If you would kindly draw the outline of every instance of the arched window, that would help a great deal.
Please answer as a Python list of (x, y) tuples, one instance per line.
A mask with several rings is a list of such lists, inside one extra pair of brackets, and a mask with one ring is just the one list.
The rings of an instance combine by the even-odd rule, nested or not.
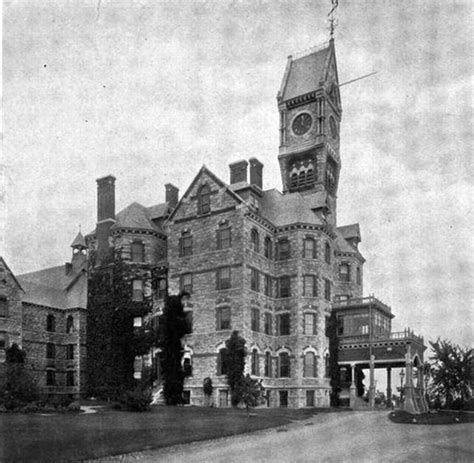
[(329, 357), (329, 353), (326, 353), (324, 359), (325, 357), (325, 377), (330, 377), (330, 366)]
[(74, 319), (71, 315), (67, 317), (66, 322), (66, 333), (70, 333), (73, 331), (74, 325)]
[(205, 214), (210, 212), (210, 189), (208, 185), (203, 185), (200, 190), (199, 192), (198, 199), (198, 213), (201, 214)]
[(251, 231), (250, 235), (250, 239), (251, 249), (256, 252), (259, 252), (259, 235), (257, 230), (253, 228)]
[(310, 351), (309, 351), (305, 353), (304, 358), (304, 377), (315, 377), (317, 376), (316, 367), (316, 360), (314, 352)]
[(273, 258), (272, 257), (272, 242), (270, 238), (270, 237), (266, 236), (264, 240), (264, 256), (269, 259)]
[(329, 243), (327, 241), (325, 244), (325, 262), (328, 264), (332, 263), (331, 262), (331, 247)]
[(271, 354), (270, 352), (266, 352), (265, 355), (265, 365), (264, 376), (267, 377), (272, 377), (272, 371), (271, 365), (272, 361), (271, 358)]
[(313, 169), (308, 169), (307, 173), (306, 174), (306, 184), (308, 185), (312, 185), (314, 182), (314, 173)]
[(298, 187), (305, 186), (306, 180), (306, 172), (305, 170), (301, 170), (298, 176)]
[(298, 184), (298, 174), (299, 173), (295, 172), (291, 174), (290, 181), (290, 189), (297, 188)]
[(223, 375), (227, 374), (227, 370), (225, 362), (225, 348), (221, 348), (218, 353), (217, 360), (217, 375)]
[(279, 377), (290, 377), (290, 361), (289, 354), (286, 352), (281, 352), (278, 357), (279, 361)]
[(316, 258), (316, 250), (315, 241), (313, 238), (309, 237), (304, 239), (304, 244), (303, 257), (307, 259), (312, 259)]
[(46, 330), (50, 332), (54, 332), (55, 330), (55, 316), (51, 314), (50, 313), (47, 317), (46, 324)]
[(133, 241), (131, 245), (131, 260), (134, 262), (144, 262), (144, 246), (142, 242), (140, 241)]
[(257, 376), (259, 376), (259, 358), (257, 349), (253, 349), (252, 351), (251, 360), (251, 374)]
[(183, 360), (183, 371), (185, 376), (188, 377), (192, 376), (193, 372), (192, 365), (192, 356), (190, 352), (186, 352), (184, 355)]

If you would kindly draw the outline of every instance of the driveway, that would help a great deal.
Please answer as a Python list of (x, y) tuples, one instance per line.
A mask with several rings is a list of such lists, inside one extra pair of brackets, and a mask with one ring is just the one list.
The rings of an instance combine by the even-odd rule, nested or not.
[(157, 450), (151, 450), (110, 458), (109, 461), (172, 462), (276, 462), (428, 462), (473, 462), (474, 458), (473, 432), (474, 428), (472, 424), (437, 425), (432, 426), (397, 424), (390, 422), (386, 412), (346, 412), (327, 414), (320, 414), (302, 422), (296, 422), (284, 428), (267, 430), (245, 435), (170, 447)]

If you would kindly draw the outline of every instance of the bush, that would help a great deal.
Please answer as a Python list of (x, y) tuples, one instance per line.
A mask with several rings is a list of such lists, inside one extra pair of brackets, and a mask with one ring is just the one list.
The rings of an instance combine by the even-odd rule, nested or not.
[(129, 391), (125, 391), (121, 397), (119, 402), (124, 408), (130, 411), (136, 411), (140, 412), (149, 410), (152, 399), (152, 394), (151, 389), (138, 387), (133, 390)]
[(56, 409), (67, 408), (73, 401), (73, 400), (70, 396), (66, 395), (56, 395), (47, 401)]
[(80, 403), (78, 401), (74, 401), (70, 403), (67, 408), (68, 410), (69, 411), (76, 412), (80, 411)]

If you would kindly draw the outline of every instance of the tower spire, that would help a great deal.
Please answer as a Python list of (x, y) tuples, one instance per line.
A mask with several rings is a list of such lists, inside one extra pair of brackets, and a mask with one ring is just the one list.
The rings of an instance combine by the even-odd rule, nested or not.
[(332, 8), (328, 14), (329, 22), (330, 40), (334, 40), (335, 27), (337, 26), (336, 10), (338, 6), (338, 0), (331, 0), (332, 6)]

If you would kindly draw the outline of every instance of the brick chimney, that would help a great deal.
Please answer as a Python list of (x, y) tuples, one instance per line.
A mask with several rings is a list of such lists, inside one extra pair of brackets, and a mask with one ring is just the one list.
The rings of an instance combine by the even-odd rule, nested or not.
[(112, 255), (112, 250), (109, 244), (110, 230), (111, 226), (115, 223), (115, 177), (110, 175), (97, 179), (97, 202), (98, 206), (97, 213), (97, 225), (96, 229), (97, 245), (97, 263), (100, 264), (105, 260)]
[(166, 183), (168, 184), (165, 184), (165, 191), (166, 189), (165, 199), (171, 209), (175, 208), (178, 202), (179, 196), (179, 189), (175, 186), (170, 183)]
[(230, 172), (230, 184), (234, 184), (240, 182), (247, 182), (247, 169), (248, 163), (246, 160), (242, 160), (229, 164)]
[(262, 190), (263, 180), (263, 165), (260, 161), (255, 158), (251, 158), (250, 160), (249, 158), (250, 166), (250, 184), (258, 187)]

